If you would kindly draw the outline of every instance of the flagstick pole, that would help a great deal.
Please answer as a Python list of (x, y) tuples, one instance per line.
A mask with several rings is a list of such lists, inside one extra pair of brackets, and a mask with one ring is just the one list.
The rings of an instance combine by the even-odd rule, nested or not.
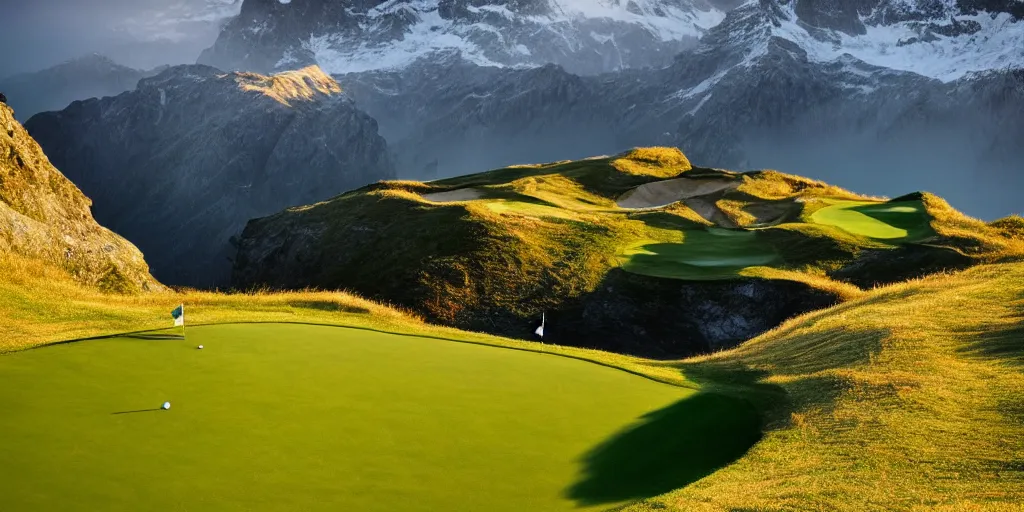
[(181, 305), (182, 313), (182, 334), (184, 340), (186, 338), (185, 325), (184, 311), (183, 304)]

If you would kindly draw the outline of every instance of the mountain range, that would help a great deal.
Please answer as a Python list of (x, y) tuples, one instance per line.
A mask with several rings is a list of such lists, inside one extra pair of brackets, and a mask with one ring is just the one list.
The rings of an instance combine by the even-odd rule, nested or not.
[[(343, 3), (319, 0), (245, 0), (197, 65), (172, 67), (117, 96), (76, 102), (61, 112), (39, 114), (25, 124), (54, 162), (94, 200), (97, 219), (139, 245), (149, 255), (156, 276), (171, 283), (204, 286), (227, 282), (235, 247), (229, 243), (248, 219), (329, 197), (385, 178), (438, 179), (521, 163), (550, 162), (622, 152), (635, 146), (680, 146), (694, 163), (740, 170), (778, 168), (872, 195), (895, 196), (922, 189), (937, 193), (971, 215), (991, 219), (1022, 210), (1024, 145), (1024, 84), (1024, 22), (1019, 1), (888, 0), (878, 1), (761, 0), (738, 3), (668, 0), (579, 2), (566, 0), (434, 0)], [(91, 82), (90, 73), (66, 65), (25, 79), (25, 91), (8, 94), (14, 106), (41, 90), (39, 105), (59, 105), (67, 99), (40, 84)], [(100, 76), (117, 76), (111, 95), (140, 73), (93, 57)], [(181, 257), (196, 249), (209, 264)], [(311, 63), (320, 67), (283, 71)]]
[(93, 211), (99, 222), (134, 242), (147, 254), (155, 276), (168, 283), (207, 287), (226, 284), (234, 252), (230, 237), (239, 234), (248, 219), (295, 206), (326, 199), (349, 188), (394, 176), (384, 139), (378, 135), (376, 122), (351, 104), (335, 81), (315, 67), (268, 76), (251, 73), (223, 73), (206, 65), (175, 66), (141, 81), (133, 91), (110, 97), (75, 102), (62, 111), (37, 114), (25, 126), (55, 164), (94, 201)]
[[(1024, 137), (1022, 118), (1008, 113), (1024, 111), (1024, 24), (1019, 1), (970, 2), (949, 0), (836, 2), (762, 0), (736, 4), (669, 1), (579, 2), (537, 0), (510, 2), (420, 1), (362, 2), (344, 9), (337, 3), (312, 0), (288, 3), (248, 0), (200, 61), (226, 69), (278, 69), (315, 61), (334, 76), (358, 105), (377, 120), (394, 153), (399, 175), (412, 178), (444, 177), (517, 163), (576, 158), (648, 144), (682, 146), (695, 161), (739, 168), (784, 168), (875, 194), (897, 194), (922, 183), (978, 216), (993, 217), (1021, 208), (1018, 199), (1005, 191), (1023, 185), (1020, 147), (1005, 142)], [(991, 197), (985, 204), (970, 204), (976, 190)], [(520, 41), (542, 48), (514, 52)], [(620, 54), (653, 57), (616, 60)], [(678, 28), (675, 32), (658, 31), (664, 25)], [(544, 38), (557, 33), (557, 44)]]

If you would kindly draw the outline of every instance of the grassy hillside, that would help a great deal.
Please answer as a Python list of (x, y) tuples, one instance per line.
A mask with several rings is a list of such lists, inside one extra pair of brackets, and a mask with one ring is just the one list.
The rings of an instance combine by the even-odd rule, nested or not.
[[(587, 450), (580, 462), (578, 479), (564, 492), (581, 506), (641, 499), (626, 510), (851, 510), (1018, 510), (1024, 493), (1024, 414), (1019, 397), (1024, 390), (1024, 261), (1008, 261), (870, 290), (844, 304), (798, 317), (732, 350), (684, 360), (656, 361), (608, 353), (509, 340), (428, 326), (407, 315), (344, 294), (315, 292), (241, 295), (165, 292), (129, 297), (90, 291), (61, 274), (22, 266), (17, 280), (0, 279), (0, 320), (8, 329), (4, 347), (12, 349), (76, 337), (167, 326), (167, 310), (184, 299), (191, 322), (274, 320), (349, 325), (564, 355), (616, 367), (697, 391), (691, 397), (646, 416)], [(734, 462), (719, 469), (704, 464), (732, 448), (733, 436), (714, 421), (733, 408), (720, 400), (741, 400), (755, 406), (764, 433), (760, 441)], [(625, 478), (639, 470), (643, 480)]]
[(934, 277), (881, 288), (845, 304), (799, 317), (733, 350), (670, 364), (709, 388), (739, 390), (763, 409), (766, 435), (743, 459), (690, 486), (628, 510), (851, 510), (1019, 510), (1024, 498), (1024, 311), (1024, 262), (983, 266), (952, 275)]
[(823, 183), (771, 171), (740, 173), (693, 167), (679, 150), (649, 147), (613, 157), (509, 168), (434, 182), (383, 182), (319, 203), (249, 222), (235, 266), (235, 285), (249, 287), (346, 289), (415, 311), (432, 322), (515, 337), (528, 337), (544, 312), (551, 320), (550, 341), (663, 357), (729, 346), (774, 326), (787, 317), (859, 296), (865, 288), (947, 269), (955, 269), (1021, 252), (1024, 247), (997, 227), (965, 217), (931, 194), (914, 194), (889, 201), (861, 196)]

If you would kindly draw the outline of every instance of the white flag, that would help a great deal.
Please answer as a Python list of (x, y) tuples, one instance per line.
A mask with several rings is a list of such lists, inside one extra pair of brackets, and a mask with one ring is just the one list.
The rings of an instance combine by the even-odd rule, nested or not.
[(544, 314), (542, 312), (542, 324), (535, 330), (535, 334), (543, 338), (544, 334), (545, 318)]
[(184, 324), (183, 304), (180, 305), (171, 312), (171, 314), (174, 320), (174, 326), (183, 326)]

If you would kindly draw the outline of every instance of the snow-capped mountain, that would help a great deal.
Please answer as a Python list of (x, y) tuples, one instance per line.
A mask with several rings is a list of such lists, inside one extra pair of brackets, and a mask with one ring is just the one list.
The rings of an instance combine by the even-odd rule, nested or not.
[[(316, 63), (332, 74), (402, 68), (439, 52), (454, 53), (477, 65), (495, 67), (536, 67), (553, 62), (578, 75), (642, 67), (662, 67), (726, 20), (726, 13), (734, 8), (739, 12), (729, 20), (730, 29), (705, 46), (746, 46), (748, 59), (764, 52), (767, 38), (778, 37), (796, 43), (814, 62), (832, 62), (848, 54), (868, 64), (950, 81), (970, 72), (1024, 65), (1024, 0), (738, 0), (364, 0), (353, 2), (330, 0), (244, 0), (239, 15), (229, 22), (213, 47), (205, 51), (199, 62), (227, 69), (276, 70)], [(215, 2), (210, 12), (221, 13), (235, 5)]]
[(347, 3), (335, 0), (244, 0), (239, 16), (230, 21), (214, 46), (202, 54), (199, 62), (227, 69), (272, 70), (316, 63), (331, 73), (341, 73), (400, 68), (437, 53), (457, 53), (469, 61), (482, 66), (503, 67), (535, 67), (554, 62), (575, 73), (589, 74), (628, 68), (666, 65), (679, 52), (693, 46), (700, 36), (723, 20), (726, 10), (736, 4), (736, 0), (364, 0)]
[[(974, 211), (980, 216), (1020, 210), (1019, 200), (1006, 191), (1024, 188), (1024, 150), (1012, 140), (1024, 140), (1024, 61), (1020, 44), (1001, 44), (1019, 37), (1024, 24), (1011, 9), (971, 12), (949, 2), (897, 16), (883, 13), (897, 4), (877, 2), (849, 16), (833, 1), (834, 10), (817, 9), (811, 0), (749, 2), (730, 11), (724, 20), (703, 35), (697, 47), (680, 53), (669, 66), (658, 69), (632, 69), (596, 76), (577, 76), (557, 66), (521, 69), (477, 65), (458, 57), (421, 59), (406, 67), (336, 75), (348, 94), (380, 123), (381, 131), (397, 154), (400, 175), (419, 178), (459, 174), (507, 164), (583, 157), (641, 145), (662, 144), (682, 147), (695, 162), (736, 168), (777, 167), (878, 194), (898, 195), (924, 185), (953, 200), (972, 200), (983, 190), (991, 200)], [(949, 172), (932, 173), (939, 166), (950, 166)]]

